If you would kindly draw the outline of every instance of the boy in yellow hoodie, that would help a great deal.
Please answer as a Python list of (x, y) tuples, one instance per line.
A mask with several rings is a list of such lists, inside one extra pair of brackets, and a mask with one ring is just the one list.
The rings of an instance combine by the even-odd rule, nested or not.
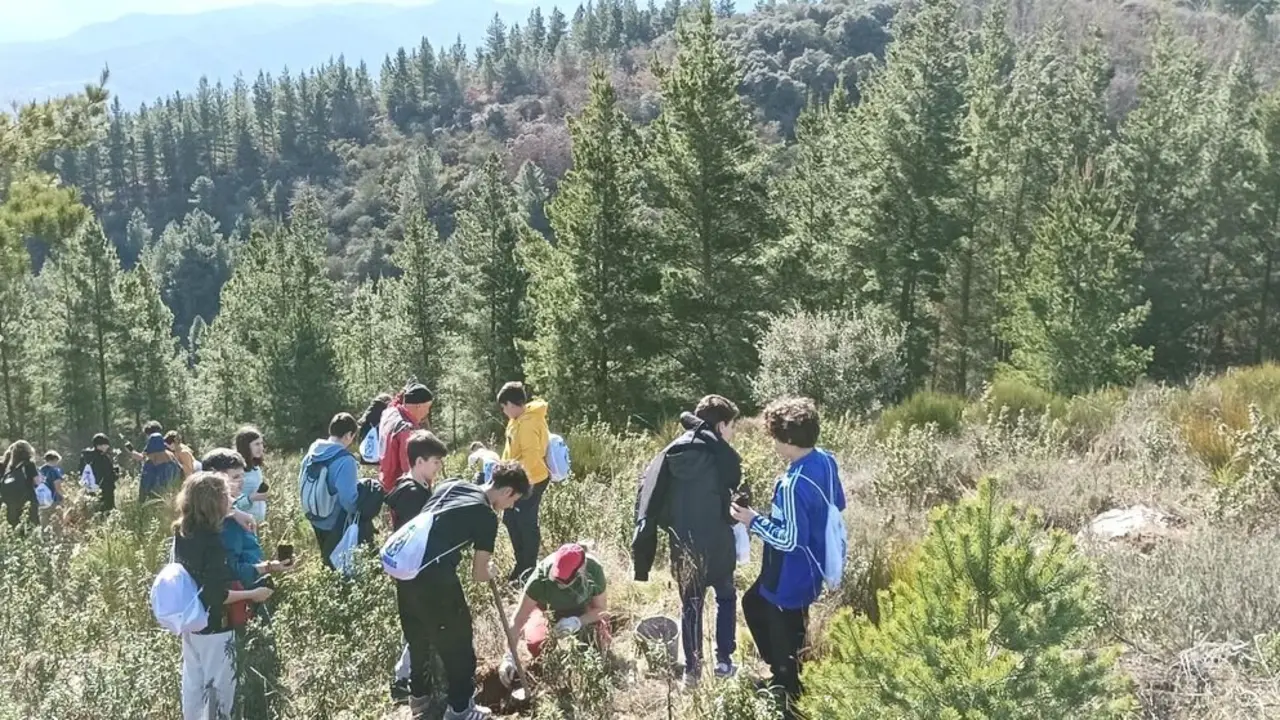
[(531, 484), (531, 491), (517, 503), (512, 510), (503, 514), (503, 522), (508, 531), (515, 557), (515, 566), (509, 577), (510, 582), (520, 583), (525, 575), (536, 566), (540, 553), (541, 535), (538, 516), (541, 498), (546, 488), (550, 473), (546, 460), (550, 434), (547, 422), (547, 402), (540, 400), (530, 400), (523, 383), (509, 382), (498, 392), (497, 401), (508, 420), (506, 431), (506, 444), (502, 459), (516, 461), (523, 467)]

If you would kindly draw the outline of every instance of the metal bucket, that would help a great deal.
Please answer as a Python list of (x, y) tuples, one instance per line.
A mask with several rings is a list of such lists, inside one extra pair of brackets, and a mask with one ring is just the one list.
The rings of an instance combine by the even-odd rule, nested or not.
[(678, 648), (679, 626), (675, 619), (664, 616), (654, 616), (643, 619), (639, 622), (636, 629), (636, 633), (642, 644), (648, 647), (650, 653), (666, 653), (654, 658), (657, 662), (672, 664), (678, 657)]

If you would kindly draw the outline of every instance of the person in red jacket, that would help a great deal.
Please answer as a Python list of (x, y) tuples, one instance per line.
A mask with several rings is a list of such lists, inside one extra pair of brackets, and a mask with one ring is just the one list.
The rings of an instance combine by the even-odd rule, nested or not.
[(409, 470), (407, 443), (412, 432), (420, 427), (429, 429), (426, 423), (434, 397), (430, 390), (424, 385), (415, 382), (409, 384), (381, 415), (378, 434), (383, 451), (380, 463), (379, 479), (385, 493), (390, 493), (397, 483)]

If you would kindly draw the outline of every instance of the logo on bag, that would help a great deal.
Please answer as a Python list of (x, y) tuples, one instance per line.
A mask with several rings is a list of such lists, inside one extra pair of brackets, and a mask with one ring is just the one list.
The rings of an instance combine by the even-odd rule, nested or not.
[(410, 533), (405, 533), (393, 539), (384, 549), (383, 552), (384, 557), (390, 560), (394, 559), (407, 542), (410, 537)]

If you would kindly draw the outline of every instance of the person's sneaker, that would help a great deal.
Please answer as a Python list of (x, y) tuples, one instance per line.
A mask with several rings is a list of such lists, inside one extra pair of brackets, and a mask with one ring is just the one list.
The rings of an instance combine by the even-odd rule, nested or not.
[(462, 711), (457, 711), (450, 707), (445, 711), (444, 720), (488, 720), (492, 717), (492, 713), (489, 708), (477, 705), (473, 699), (468, 707)]
[(397, 679), (390, 684), (390, 694), (393, 704), (398, 705), (403, 705), (409, 702), (412, 696), (408, 679)]
[(738, 667), (730, 661), (717, 663), (714, 669), (715, 678), (726, 679), (736, 676), (738, 671)]
[(701, 681), (701, 672), (693, 671), (684, 670), (682, 678), (682, 683), (685, 689), (693, 690), (697, 688)]
[(422, 696), (420, 697), (411, 697), (409, 701), (410, 717), (414, 720), (435, 720), (441, 716), (442, 712), (443, 702), (437, 700), (436, 696)]

